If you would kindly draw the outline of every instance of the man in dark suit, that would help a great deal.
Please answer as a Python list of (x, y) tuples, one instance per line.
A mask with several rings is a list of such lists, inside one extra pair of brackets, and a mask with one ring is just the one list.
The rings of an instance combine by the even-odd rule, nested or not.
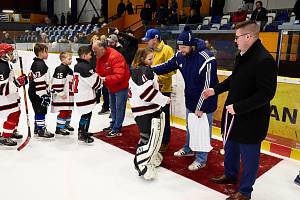
[(270, 115), (270, 102), (275, 95), (277, 83), (277, 67), (273, 57), (264, 47), (258, 37), (259, 33), (259, 25), (254, 21), (246, 21), (238, 24), (237, 23), (235, 41), (240, 51), (236, 58), (235, 67), (231, 75), (221, 83), (212, 88), (206, 90), (201, 94), (206, 98), (228, 91), (228, 95), (225, 104), (222, 117), (222, 127), (224, 127), (224, 123), (226, 116), (229, 125), (234, 115), (232, 128), (225, 146), (224, 169), (224, 175), (212, 179), (213, 182), (220, 184), (237, 184), (240, 167), (240, 159), (242, 160), (243, 170), (240, 180), (239, 191), (226, 200), (250, 200), (259, 166), (261, 142), (265, 139), (268, 130)]

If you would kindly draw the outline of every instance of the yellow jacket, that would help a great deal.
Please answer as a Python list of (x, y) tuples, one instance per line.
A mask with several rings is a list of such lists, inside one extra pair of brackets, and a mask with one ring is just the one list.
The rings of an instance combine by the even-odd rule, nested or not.
[[(154, 49), (154, 54), (153, 65), (158, 65), (166, 62), (171, 59), (174, 55), (174, 52), (172, 48), (164, 43), (162, 40), (156, 49)], [(160, 91), (164, 93), (167, 93), (172, 92), (172, 75), (176, 74), (176, 70), (167, 74), (161, 75), (158, 76), (158, 80), (160, 87)]]

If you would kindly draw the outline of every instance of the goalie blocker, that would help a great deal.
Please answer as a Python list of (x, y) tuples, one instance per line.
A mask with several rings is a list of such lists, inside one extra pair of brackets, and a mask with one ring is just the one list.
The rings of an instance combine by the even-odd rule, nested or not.
[(161, 154), (158, 152), (160, 148), (162, 140), (165, 123), (165, 113), (160, 111), (153, 113), (136, 117), (135, 119), (138, 126), (140, 130), (141, 138), (139, 142), (138, 146), (134, 160), (135, 169), (138, 171), (139, 175), (144, 177), (144, 179), (149, 180), (155, 178), (157, 171), (156, 167), (158, 167), (161, 163), (163, 158)]

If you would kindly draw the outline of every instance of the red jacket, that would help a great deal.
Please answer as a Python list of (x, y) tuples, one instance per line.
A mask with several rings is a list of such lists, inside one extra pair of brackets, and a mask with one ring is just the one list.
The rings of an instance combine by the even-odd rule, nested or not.
[(104, 85), (106, 86), (111, 93), (115, 93), (127, 88), (128, 88), (129, 84), (130, 74), (129, 68), (123, 56), (117, 51), (111, 48), (107, 48), (106, 52), (101, 58), (97, 58), (96, 63), (96, 71), (100, 76), (105, 77)]

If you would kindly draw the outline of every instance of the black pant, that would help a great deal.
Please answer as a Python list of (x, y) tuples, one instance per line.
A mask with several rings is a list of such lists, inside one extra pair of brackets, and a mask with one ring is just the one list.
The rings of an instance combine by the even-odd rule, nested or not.
[(150, 137), (151, 131), (151, 127), (152, 119), (155, 118), (159, 118), (160, 116), (160, 111), (157, 111), (157, 112), (144, 115), (135, 117), (135, 120), (140, 132), (140, 133), (141, 140), (139, 141), (143, 144), (142, 145), (148, 144), (147, 143)]
[(37, 114), (46, 115), (47, 113), (47, 108), (49, 107), (42, 106), (42, 101), (41, 97), (36, 94), (34, 89), (30, 88), (29, 88), (28, 92), (29, 94), (29, 98), (32, 104), (33, 109), (36, 115)]
[[(168, 145), (170, 141), (171, 135), (170, 118), (170, 104), (167, 104), (166, 106), (162, 108), (162, 110), (165, 114), (165, 126), (163, 135), (162, 144)], [(171, 97), (171, 93), (169, 92), (167, 93), (161, 93), (165, 96)]]

